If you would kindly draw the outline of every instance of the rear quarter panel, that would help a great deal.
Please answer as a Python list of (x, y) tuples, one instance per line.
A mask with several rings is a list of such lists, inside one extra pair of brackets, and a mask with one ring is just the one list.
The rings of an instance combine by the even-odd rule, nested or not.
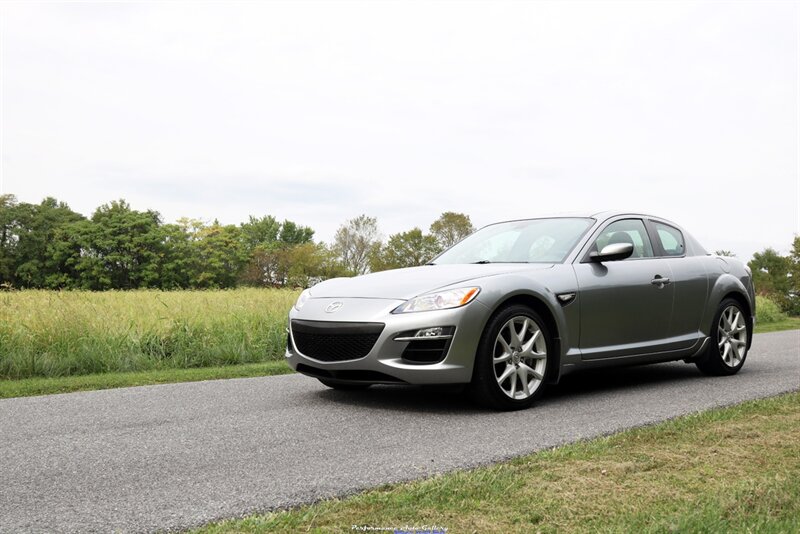
[(710, 293), (704, 318), (703, 333), (709, 336), (713, 335), (713, 318), (722, 300), (730, 294), (734, 294), (741, 298), (748, 307), (748, 323), (752, 329), (755, 306), (754, 291), (750, 274), (742, 262), (734, 258), (711, 256), (706, 256), (709, 276)]

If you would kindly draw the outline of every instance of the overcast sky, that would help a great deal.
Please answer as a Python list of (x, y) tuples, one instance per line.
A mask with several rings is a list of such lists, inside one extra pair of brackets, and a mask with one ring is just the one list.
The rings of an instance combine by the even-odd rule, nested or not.
[(730, 249), (744, 259), (768, 245), (786, 252), (800, 227), (800, 112), (800, 3), (796, 2), (536, 2), (390, 2), (328, 3), (7, 3), (0, 5), (2, 36), (2, 189), (30, 203), (52, 195), (88, 216), (99, 205), (122, 196), (137, 209), (156, 209), (168, 223), (182, 216), (239, 224), (250, 215), (270, 214), (313, 226), (318, 240), (329, 241), (340, 223), (363, 212), (377, 217), (384, 236), (416, 226), (426, 229), (443, 210), (465, 212), (479, 226), (500, 220), (576, 210), (635, 209), (670, 218), (687, 228), (709, 249)]

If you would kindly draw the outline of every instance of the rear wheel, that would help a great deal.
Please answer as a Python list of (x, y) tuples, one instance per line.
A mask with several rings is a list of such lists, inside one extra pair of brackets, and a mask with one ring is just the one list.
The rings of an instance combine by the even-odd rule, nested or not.
[(345, 391), (350, 391), (363, 390), (369, 387), (371, 384), (341, 382), (333, 380), (318, 378), (321, 383), (326, 386), (333, 389)]
[(525, 305), (513, 305), (502, 310), (491, 319), (481, 339), (476, 356), (473, 378), (470, 388), (471, 396), (479, 403), (498, 410), (515, 410), (529, 407), (543, 393), (551, 344), (551, 339), (544, 322), (535, 311)]
[(696, 363), (697, 367), (705, 374), (719, 376), (732, 375), (738, 372), (743, 365), (747, 354), (747, 344), (750, 333), (745, 314), (739, 302), (733, 299), (725, 299), (719, 306), (713, 322), (710, 343), (705, 353)]

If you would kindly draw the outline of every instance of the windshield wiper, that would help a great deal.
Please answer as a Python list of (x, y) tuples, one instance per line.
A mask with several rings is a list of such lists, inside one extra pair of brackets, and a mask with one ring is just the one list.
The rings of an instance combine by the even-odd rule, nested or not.
[(487, 260), (483, 259), (485, 260), (481, 260), (473, 262), (471, 263), (473, 264), (488, 264), (493, 263), (489, 260)]

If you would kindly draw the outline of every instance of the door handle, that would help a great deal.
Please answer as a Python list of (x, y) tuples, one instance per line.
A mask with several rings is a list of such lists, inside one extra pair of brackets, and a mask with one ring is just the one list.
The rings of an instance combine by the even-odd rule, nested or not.
[(651, 280), (651, 284), (658, 286), (658, 288), (662, 288), (666, 285), (670, 283), (670, 279), (669, 278), (661, 277), (660, 275), (656, 275), (654, 279)]

